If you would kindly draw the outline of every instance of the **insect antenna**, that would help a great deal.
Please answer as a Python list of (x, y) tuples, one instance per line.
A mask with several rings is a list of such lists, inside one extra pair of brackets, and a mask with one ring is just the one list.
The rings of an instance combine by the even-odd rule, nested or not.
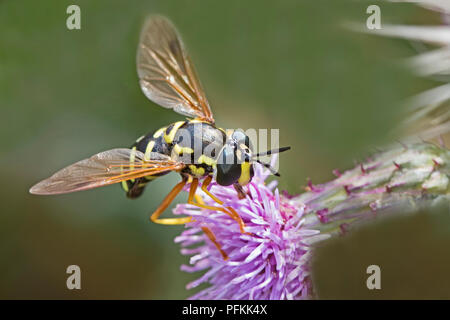
[(252, 158), (257, 162), (259, 163), (271, 171), (272, 174), (278, 177), (280, 177), (280, 176), (279, 172), (274, 169), (270, 164), (266, 163), (263, 162), (256, 158), (260, 157), (275, 154), (280, 153), (291, 149), (290, 148), (289, 146), (287, 147), (283, 147), (266, 151), (255, 154)]
[(269, 150), (264, 152), (256, 153), (258, 154), (254, 155), (254, 158), (256, 158), (268, 155), (279, 153), (290, 150), (290, 149), (289, 145), (288, 147), (283, 147), (276, 149)]
[(274, 168), (272, 168), (270, 164), (262, 162), (261, 161), (257, 159), (258, 160), (254, 160), (259, 163), (271, 171), (272, 174), (278, 177), (280, 177), (279, 171), (278, 173)]

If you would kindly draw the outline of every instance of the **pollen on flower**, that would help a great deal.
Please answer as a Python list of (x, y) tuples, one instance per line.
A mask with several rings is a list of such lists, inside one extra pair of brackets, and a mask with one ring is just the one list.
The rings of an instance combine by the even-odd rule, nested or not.
[[(311, 244), (321, 236), (317, 230), (304, 228), (304, 207), (290, 205), (288, 197), (279, 194), (275, 180), (267, 184), (265, 182), (270, 173), (257, 164), (254, 178), (248, 185), (249, 197), (240, 200), (233, 186), (228, 187), (212, 184), (210, 191), (224, 202), (224, 206), (230, 206), (238, 212), (245, 224), (245, 230), (253, 235), (240, 233), (239, 224), (227, 215), (221, 212), (198, 208), (187, 204), (179, 204), (174, 210), (175, 214), (194, 216), (195, 221), (188, 223), (184, 232), (174, 240), (182, 246), (182, 254), (190, 256), (189, 265), (182, 265), (181, 270), (188, 272), (205, 271), (201, 277), (187, 285), (188, 290), (205, 283), (210, 286), (195, 294), (191, 299), (298, 299), (307, 298), (312, 295), (309, 266)], [(229, 258), (225, 261), (213, 243), (202, 232), (202, 227), (207, 227), (212, 231)], [(215, 205), (210, 198), (201, 193), (204, 202), (208, 205)]]

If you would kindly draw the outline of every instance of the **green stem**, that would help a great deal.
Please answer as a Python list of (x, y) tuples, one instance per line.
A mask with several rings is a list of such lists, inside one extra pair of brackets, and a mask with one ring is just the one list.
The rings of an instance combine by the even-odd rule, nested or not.
[(305, 205), (305, 226), (319, 230), (324, 234), (338, 235), (364, 222), (382, 214), (393, 213), (404, 213), (413, 212), (420, 208), (433, 205), (437, 202), (443, 202), (450, 206), (450, 150), (430, 143), (421, 143), (406, 146), (379, 153), (358, 166), (341, 174), (335, 180), (319, 185), (309, 184), (308, 191), (289, 200), (293, 205), (300, 206)]

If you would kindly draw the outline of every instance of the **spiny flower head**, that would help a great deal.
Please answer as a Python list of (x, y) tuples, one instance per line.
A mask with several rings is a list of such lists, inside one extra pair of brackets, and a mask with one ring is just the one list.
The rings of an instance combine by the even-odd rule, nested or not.
[[(310, 297), (312, 293), (309, 272), (310, 244), (322, 238), (318, 231), (305, 228), (303, 216), (305, 209), (301, 206), (292, 207), (286, 197), (279, 194), (275, 180), (266, 185), (265, 181), (270, 173), (261, 166), (255, 164), (255, 176), (248, 185), (249, 196), (239, 200), (235, 188), (212, 184), (209, 191), (222, 200), (225, 206), (230, 206), (236, 210), (244, 221), (246, 234), (242, 233), (237, 222), (227, 215), (219, 211), (200, 209), (188, 204), (179, 204), (173, 213), (192, 216), (195, 220), (187, 224), (187, 229), (174, 240), (182, 245), (182, 254), (190, 256), (190, 265), (182, 265), (181, 270), (189, 272), (206, 271), (201, 277), (187, 285), (188, 289), (194, 288), (203, 283), (210, 283), (209, 287), (194, 295), (192, 299), (300, 299)], [(208, 227), (214, 234), (218, 242), (229, 258), (225, 261), (215, 246), (202, 231), (203, 226)], [(201, 196), (206, 205), (218, 205), (206, 195)]]
[[(299, 299), (312, 297), (312, 290), (309, 266), (313, 249), (312, 244), (330, 237), (345, 234), (355, 227), (385, 214), (413, 211), (425, 206), (430, 207), (443, 202), (447, 204), (450, 197), (450, 153), (448, 149), (427, 143), (420, 143), (401, 147), (376, 154), (366, 161), (342, 173), (336, 172), (337, 178), (317, 186), (309, 182), (305, 193), (292, 197), (284, 193), (280, 195), (276, 187), (276, 181), (265, 183), (269, 173), (255, 164), (255, 175), (248, 187), (249, 196), (243, 199), (239, 198), (234, 188), (212, 184), (210, 191), (239, 214), (245, 223), (245, 231), (250, 234), (242, 233), (237, 222), (222, 211), (199, 209), (191, 205), (183, 204), (176, 207), (174, 213), (193, 216), (194, 221), (187, 224), (187, 228), (175, 241), (182, 244), (182, 253), (191, 256), (189, 265), (183, 265), (182, 270), (189, 272), (204, 271), (203, 276), (187, 285), (188, 290), (206, 282), (210, 286), (196, 294), (191, 298), (204, 299)], [(202, 227), (208, 227), (215, 235), (216, 239), (229, 258), (225, 260), (212, 242), (202, 231)], [(208, 205), (217, 205), (206, 194), (202, 200)]]

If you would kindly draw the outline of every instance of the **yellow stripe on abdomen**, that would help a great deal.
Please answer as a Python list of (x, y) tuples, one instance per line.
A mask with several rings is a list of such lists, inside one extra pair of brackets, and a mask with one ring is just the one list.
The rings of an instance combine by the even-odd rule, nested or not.
[[(136, 156), (135, 152), (136, 150), (136, 146), (134, 146), (133, 148), (132, 146), (132, 151), (130, 155), (130, 169), (133, 170), (134, 168), (135, 156)], [(133, 182), (136, 180), (133, 179), (129, 181)]]
[(155, 141), (153, 140), (151, 140), (147, 145), (144, 156), (144, 160), (150, 160), (150, 156), (153, 149), (155, 145)]

